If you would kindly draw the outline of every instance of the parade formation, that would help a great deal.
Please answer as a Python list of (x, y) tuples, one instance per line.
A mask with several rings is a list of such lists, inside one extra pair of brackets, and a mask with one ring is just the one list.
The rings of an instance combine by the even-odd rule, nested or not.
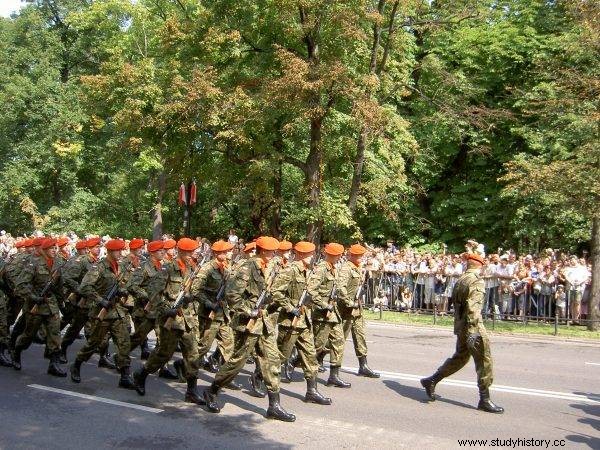
[[(302, 241), (294, 244), (263, 235), (241, 248), (221, 239), (202, 252), (197, 240), (186, 238), (154, 241), (90, 238), (76, 242), (74, 255), (66, 249), (70, 244), (67, 238), (36, 237), (17, 242), (18, 252), (0, 263), (0, 365), (27, 371), (27, 350), (36, 339), (45, 344), (45, 357), (49, 359), (47, 374), (58, 377), (69, 377), (75, 383), (85, 383), (89, 374), (81, 366), (96, 352), (99, 356), (98, 367), (119, 372), (118, 387), (134, 390), (141, 396), (153, 394), (147, 375), (158, 372), (159, 377), (188, 383), (183, 401), (203, 406), (208, 412), (219, 413), (223, 405), (218, 395), (223, 389), (240, 390), (236, 377), (248, 362), (255, 364), (249, 387), (252, 396), (269, 397), (266, 417), (288, 422), (297, 419), (281, 405), (280, 382), (291, 382), (294, 369), (299, 366), (307, 383), (304, 402), (329, 406), (335, 401), (317, 389), (318, 374), (326, 371), (324, 357), (330, 358), (326, 386), (347, 389), (352, 386), (340, 376), (346, 339), (351, 336), (359, 363), (358, 376), (380, 378), (369, 366), (363, 309), (365, 277), (362, 261), (367, 249), (359, 243), (346, 247), (331, 242), (318, 249), (314, 243)], [(492, 402), (488, 391), (493, 379), (490, 347), (481, 316), (485, 287), (480, 272), (484, 258), (473, 248), (462, 254), (467, 271), (457, 282), (452, 298), (455, 314), (456, 353), (431, 376), (420, 381), (428, 398), (435, 401), (435, 385), (464, 366), (472, 355), (476, 365), (480, 397), (478, 410), (501, 414), (504, 410)], [(199, 369), (215, 373), (212, 383), (200, 392), (197, 379)], [(86, 341), (77, 353), (68, 351), (83, 329)], [(139, 349), (144, 364), (132, 371), (131, 354)], [(148, 348), (148, 335), (154, 330), (158, 342), (152, 351)], [(108, 353), (111, 339), (115, 349), (113, 357)]]

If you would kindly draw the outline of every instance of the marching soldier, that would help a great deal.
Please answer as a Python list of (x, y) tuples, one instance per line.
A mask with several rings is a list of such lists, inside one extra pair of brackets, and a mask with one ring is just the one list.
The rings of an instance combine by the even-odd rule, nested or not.
[(60, 348), (61, 341), (60, 332), (60, 313), (57, 298), (55, 293), (57, 288), (56, 283), (60, 266), (54, 265), (57, 252), (56, 239), (47, 238), (42, 241), (39, 247), (39, 254), (31, 258), (18, 276), (15, 289), (18, 295), (25, 299), (25, 328), (23, 332), (16, 340), (13, 355), (13, 368), (21, 371), (21, 352), (27, 349), (33, 341), (38, 329), (43, 325), (46, 330), (46, 344), (50, 358), (47, 374), (65, 378), (66, 374), (59, 366)]
[(480, 274), (484, 261), (484, 257), (476, 253), (469, 253), (466, 255), (467, 261), (467, 270), (457, 281), (453, 291), (452, 298), (455, 314), (454, 333), (457, 337), (456, 351), (452, 357), (446, 360), (442, 366), (430, 377), (422, 379), (421, 383), (431, 401), (436, 400), (435, 387), (441, 380), (452, 375), (466, 365), (472, 355), (476, 368), (480, 397), (478, 409), (492, 413), (503, 413), (504, 409), (494, 404), (490, 399), (489, 388), (493, 382), (492, 361), (489, 340), (481, 316), (481, 312), (485, 294), (485, 283)]
[[(126, 286), (131, 279), (136, 271), (140, 270), (145, 260), (142, 256), (142, 253), (145, 243), (143, 239), (135, 238), (130, 240), (129, 245), (129, 254), (125, 259), (126, 263), (125, 265), (129, 268), (130, 274), (125, 281)], [(145, 304), (141, 300), (136, 298), (130, 294), (132, 301), (128, 297), (128, 302), (133, 304), (133, 310), (131, 314), (132, 321), (136, 330), (140, 327), (144, 319), (145, 314), (144, 309)], [(148, 346), (148, 340), (146, 339), (140, 344), (141, 350), (141, 359), (146, 360), (150, 354)]]
[(215, 413), (220, 412), (217, 396), (221, 388), (229, 384), (244, 366), (248, 357), (257, 345), (257, 356), (269, 397), (269, 406), (267, 410), (267, 417), (289, 422), (295, 421), (295, 416), (285, 411), (280, 405), (279, 383), (280, 359), (275, 336), (276, 326), (270, 315), (270, 308), (258, 304), (257, 300), (267, 297), (274, 277), (277, 273), (278, 267), (268, 267), (279, 246), (279, 241), (271, 237), (259, 237), (256, 242), (258, 252), (257, 257), (249, 259), (233, 276), (227, 284), (225, 297), (233, 311), (232, 326), (234, 330), (234, 351), (232, 356), (220, 369), (210, 387), (203, 394), (208, 410)]
[[(219, 240), (210, 247), (215, 257), (199, 271), (192, 284), (190, 294), (194, 300), (198, 301), (199, 333), (198, 351), (200, 358), (204, 357), (210, 350), (216, 338), (218, 343), (217, 349), (211, 358), (213, 359), (222, 358), (221, 365), (230, 359), (233, 353), (234, 347), (233, 331), (229, 324), (231, 319), (229, 309), (224, 298), (225, 285), (231, 269), (228, 265), (228, 260), (231, 256), (233, 245), (227, 241)], [(240, 391), (241, 386), (233, 380), (225, 387)], [(181, 373), (181, 362), (177, 361), (174, 366)]]
[(127, 311), (120, 299), (127, 296), (127, 291), (121, 283), (123, 274), (118, 264), (126, 244), (122, 239), (111, 239), (105, 243), (106, 257), (93, 265), (83, 278), (79, 288), (79, 294), (92, 304), (90, 311), (90, 317), (92, 324), (91, 334), (88, 341), (78, 353), (75, 360), (70, 369), (72, 382), (81, 383), (80, 371), (82, 363), (88, 360), (98, 350), (108, 332), (112, 338), (117, 350), (115, 357), (116, 364), (119, 368), (121, 375), (119, 382), (119, 388), (134, 389), (134, 384), (130, 374), (130, 359), (129, 355), (130, 339), (126, 321)]
[(12, 361), (8, 353), (9, 347), (9, 343), (8, 306), (8, 297), (7, 293), (8, 291), (3, 274), (7, 262), (3, 259), (0, 262), (0, 366), (8, 367), (12, 367)]
[(279, 258), (281, 258), (282, 263), (282, 267), (286, 267), (291, 260), (292, 256), (293, 243), (283, 240), (280, 244), (277, 254)]
[(295, 256), (294, 262), (284, 269), (275, 280), (272, 288), (274, 304), (279, 308), (278, 320), (279, 328), (277, 343), (282, 357), (281, 363), (285, 365), (290, 357), (293, 348), (297, 346), (300, 363), (303, 369), (307, 385), (307, 390), (304, 401), (325, 405), (331, 405), (331, 399), (323, 396), (317, 389), (317, 375), (318, 367), (311, 321), (311, 310), (306, 305), (307, 292), (306, 287), (307, 269), (311, 267), (315, 252), (315, 244), (308, 242), (299, 242), (294, 246)]
[[(58, 294), (57, 298), (62, 315), (60, 329), (63, 330), (71, 320), (75, 310), (72, 304), (66, 301), (66, 297), (62, 277), (62, 269), (60, 274)], [(57, 243), (58, 251), (55, 263), (64, 269), (67, 262), (71, 257), (71, 255), (68, 249), (69, 239), (65, 236), (57, 238)]]
[[(344, 251), (344, 247), (340, 244), (334, 243), (329, 243), (324, 248), (325, 259), (317, 264), (307, 282), (308, 286), (308, 292), (312, 298), (312, 318), (314, 326), (315, 344), (317, 359), (320, 365), (328, 351), (330, 352), (330, 373), (327, 384), (342, 388), (350, 388), (351, 384), (339, 379), (339, 370), (341, 366), (343, 350), (345, 343), (343, 336), (342, 321), (337, 304), (337, 274), (336, 265), (339, 261)], [(331, 350), (326, 350), (328, 342)]]
[[(367, 363), (367, 349), (364, 319), (361, 300), (361, 290), (364, 280), (361, 275), (361, 262), (366, 250), (363, 246), (356, 244), (349, 247), (347, 260), (342, 265), (339, 271), (338, 292), (338, 306), (342, 320), (343, 336), (344, 342), (351, 331), (355, 353), (359, 361), (359, 366), (358, 375), (374, 378), (379, 378), (380, 375), (372, 371)], [(341, 346), (340, 363), (343, 359), (344, 347)]]
[[(204, 404), (197, 391), (197, 373), (199, 361), (197, 344), (198, 324), (198, 315), (196, 303), (191, 295), (186, 295), (185, 289), (196, 268), (196, 264), (192, 258), (192, 254), (199, 244), (194, 240), (187, 238), (182, 238), (177, 242), (178, 254), (177, 259), (168, 265), (168, 277), (164, 293), (169, 301), (163, 301), (157, 304), (153, 310), (157, 315), (160, 326), (160, 341), (143, 367), (134, 374), (137, 394), (145, 395), (145, 385), (147, 376), (163, 367), (170, 359), (174, 353), (179, 342), (183, 357), (180, 369), (188, 383), (184, 401), (199, 404)], [(180, 306), (175, 303), (178, 297), (183, 294)], [(151, 242), (147, 247), (151, 248)]]
[(23, 323), (21, 327), (17, 327), (16, 322), (23, 305), (23, 299), (15, 292), (17, 278), (25, 264), (27, 263), (33, 250), (33, 239), (25, 239), (19, 242), (21, 244), (17, 254), (6, 263), (3, 273), (3, 279), (7, 289), (7, 326), (9, 327), (14, 324), (13, 331), (10, 336), (9, 345), (12, 352), (14, 345), (19, 334), (21, 334), (24, 328), (24, 314), (19, 320)]

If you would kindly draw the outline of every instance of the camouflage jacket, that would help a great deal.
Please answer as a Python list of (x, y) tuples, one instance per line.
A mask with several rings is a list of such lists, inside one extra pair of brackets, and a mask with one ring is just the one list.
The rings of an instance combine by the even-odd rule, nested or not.
[[(172, 308), (184, 284), (193, 273), (196, 267), (186, 260), (180, 260), (179, 258), (171, 261), (167, 265), (168, 278), (165, 292), (166, 302), (161, 314), (168, 309)], [(189, 332), (198, 328), (198, 311), (197, 302), (193, 301), (182, 308), (182, 315), (177, 315), (172, 325), (172, 329), (177, 329)], [(178, 260), (182, 262), (185, 267), (183, 271), (179, 265)]]
[(32, 256), (30, 253), (25, 252), (17, 253), (17, 254), (7, 262), (4, 269), (3, 276), (8, 288), (14, 293), (18, 276), (24, 267)]
[(452, 301), (454, 305), (455, 316), (454, 327), (454, 334), (465, 333), (470, 334), (477, 332), (485, 332), (481, 314), (485, 293), (485, 283), (478, 270), (474, 269), (469, 269), (458, 279), (454, 287), (452, 295)]
[[(291, 327), (295, 316), (290, 312), (295, 308), (297, 308), (301, 297), (307, 285), (307, 271), (302, 261), (296, 261), (287, 265), (276, 278), (273, 284), (272, 291), (273, 302), (279, 307), (279, 313), (278, 322), (280, 326)], [(311, 309), (308, 307), (304, 307), (302, 313), (297, 322), (296, 328), (303, 329), (310, 325), (311, 321)], [(304, 306), (308, 305), (306, 302)]]
[[(91, 304), (90, 313), (90, 318), (96, 318), (102, 309), (100, 302), (103, 301), (116, 282), (120, 283), (121, 288), (125, 288), (122, 279), (123, 274), (120, 265), (118, 273), (114, 273), (108, 260), (105, 258), (97, 262), (92, 263), (88, 271), (84, 276), (78, 289), (81, 296), (85, 298)], [(113, 304), (104, 320), (124, 319), (128, 312), (123, 303), (123, 299), (116, 296), (113, 299)]]
[(148, 319), (157, 319), (166, 308), (163, 296), (169, 276), (167, 265), (158, 261), (156, 266), (155, 263), (151, 258), (144, 262), (139, 269), (135, 269), (132, 264), (128, 264), (123, 267), (123, 281), (129, 294), (142, 306)]
[(330, 301), (330, 296), (335, 285), (337, 291), (337, 271), (335, 267), (330, 266), (327, 261), (321, 261), (315, 267), (307, 282), (308, 293), (312, 296), (312, 320), (320, 322), (341, 323), (341, 317), (337, 306), (337, 302), (333, 301), (333, 310), (331, 313), (326, 309)]
[(357, 299), (356, 298), (357, 293), (363, 281), (360, 268), (349, 261), (345, 261), (339, 270), (338, 276), (337, 303), (342, 318), (347, 319), (351, 317), (358, 317), (362, 315), (362, 307), (360, 307)]
[[(88, 270), (92, 267), (93, 261), (89, 255), (83, 254), (72, 257), (65, 265), (61, 272), (62, 284), (66, 300), (67, 298), (75, 304), (79, 304), (81, 299), (79, 292), (79, 288), (80, 284)], [(84, 299), (80, 306), (87, 308), (91, 305)]]
[(45, 296), (46, 301), (37, 306), (38, 314), (43, 315), (53, 315), (59, 313), (59, 305), (57, 297), (58, 285), (58, 277), (61, 267), (54, 262), (51, 269), (44, 257), (39, 255), (35, 255), (29, 259), (27, 264), (24, 265), (17, 278), (15, 288), (15, 293), (25, 300), (25, 311), (31, 310), (34, 305), (31, 301), (31, 295), (40, 295), (49, 282), (51, 282), (50, 288), (46, 291)]
[(228, 275), (229, 268), (225, 268), (225, 273), (222, 274), (216, 259), (214, 259), (200, 269), (192, 284), (190, 292), (193, 298), (199, 302), (199, 316), (208, 319), (211, 311), (214, 311), (214, 321), (230, 323), (230, 315), (228, 306), (223, 297), (221, 305), (217, 305), (217, 294)]

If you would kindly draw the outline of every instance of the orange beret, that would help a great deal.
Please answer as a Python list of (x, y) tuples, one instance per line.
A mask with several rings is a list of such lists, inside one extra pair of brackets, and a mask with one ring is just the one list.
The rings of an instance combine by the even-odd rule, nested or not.
[(177, 248), (184, 251), (192, 251), (196, 250), (199, 246), (198, 242), (195, 240), (185, 237), (178, 240), (177, 244)]
[(365, 252), (366, 254), (366, 248), (358, 244), (353, 244), (355, 245), (350, 246), (349, 251), (350, 254), (358, 256), (363, 255)]
[(56, 244), (60, 247), (61, 247), (69, 243), (69, 238), (65, 237), (60, 237), (59, 239), (58, 237)]
[(483, 265), (485, 261), (483, 257), (483, 256), (480, 255), (475, 253), (467, 253), (466, 258), (467, 256), (467, 260), (473, 260), (478, 262)]
[(176, 241), (172, 239), (168, 239), (164, 241), (164, 249), (166, 250), (170, 249), (175, 248), (176, 244)]
[(292, 249), (293, 248), (293, 244), (291, 242), (284, 240), (280, 242), (278, 250), (283, 251), (287, 251)]
[(233, 244), (227, 241), (221, 240), (219, 240), (212, 244), (211, 249), (212, 251), (217, 252), (221, 252), (228, 251), (232, 249), (233, 249)]
[(279, 249), (280, 242), (279, 244), (279, 242), (276, 238), (268, 236), (260, 236), (256, 241), (256, 246), (264, 250), (270, 251), (274, 251)]
[(125, 241), (121, 239), (111, 239), (106, 242), (105, 247), (107, 250), (111, 251), (115, 251), (124, 250), (125, 248)]
[(47, 238), (43, 237), (37, 237), (33, 239), (32, 246), (33, 246), (37, 247), (42, 245), (43, 241)]
[(40, 245), (42, 249), (48, 249), (56, 245), (57, 244), (57, 240), (52, 238), (45, 238)]
[(294, 250), (300, 253), (309, 253), (315, 251), (316, 247), (312, 242), (303, 241), (300, 241), (294, 246)]
[(130, 240), (129, 245), (129, 249), (131, 250), (135, 250), (143, 247), (144, 245), (144, 240), (139, 238), (134, 238)]
[(248, 253), (252, 250), (256, 248), (256, 244), (255, 242), (251, 242), (246, 244), (243, 250), (244, 253)]
[(87, 248), (88, 244), (86, 240), (80, 240), (76, 243), (75, 247), (77, 250), (81, 250), (82, 249)]
[(24, 242), (22, 239), (21, 241), (17, 241), (15, 244), (15, 248), (19, 248), (23, 247)]
[(101, 242), (101, 239), (98, 237), (91, 237), (93, 238), (89, 238), (86, 242), (87, 242), (87, 247), (90, 248), (97, 246), (99, 246)]
[(343, 245), (336, 243), (328, 243), (324, 248), (325, 253), (330, 255), (333, 256), (338, 256), (343, 254), (344, 253), (344, 249)]
[(33, 246), (33, 239), (29, 238), (22, 241), (23, 243), (23, 247), (28, 248)]
[(158, 241), (152, 241), (147, 244), (147, 248), (148, 252), (154, 252), (163, 249), (164, 247), (165, 242), (161, 240), (156, 240)]

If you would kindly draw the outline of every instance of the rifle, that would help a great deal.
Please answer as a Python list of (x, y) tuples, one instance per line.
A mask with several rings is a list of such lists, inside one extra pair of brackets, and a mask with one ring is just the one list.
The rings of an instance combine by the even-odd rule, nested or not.
[[(274, 280), (281, 266), (277, 261), (271, 272), (269, 278), (257, 300), (255, 304), (253, 309), (262, 310), (263, 306), (267, 301), (270, 296), (270, 290), (272, 286)], [(256, 325), (257, 318), (250, 318), (245, 329), (249, 331)]]
[[(231, 268), (224, 277), (223, 276), (218, 292), (217, 290), (216, 301), (222, 310), (222, 300), (224, 296), (226, 284), (228, 280), (234, 265), (236, 264), (239, 259), (241, 255), (239, 253), (232, 261)], [(215, 315), (215, 310), (211, 310), (209, 314), (209, 319), (214, 321)]]
[[(361, 283), (355, 295), (355, 300), (358, 304), (358, 309), (362, 312), (363, 307), (362, 300), (362, 294), (364, 287), (366, 279), (366, 271), (367, 270), (363, 271), (363, 275), (361, 278)], [(378, 291), (380, 288), (379, 286)]]
[[(298, 303), (298, 308), (300, 311), (301, 315), (303, 315), (305, 310), (305, 306), (308, 301), (308, 290), (306, 286), (301, 295), (300, 299)], [(307, 284), (309, 278), (312, 274), (314, 270), (315, 265), (319, 262), (319, 259), (315, 258), (312, 263), (310, 271), (307, 273), (306, 278)], [(292, 322), (292, 328), (295, 328), (301, 316), (295, 316)]]
[[(46, 284), (42, 290), (39, 296), (45, 299), (45, 297), (48, 292), (53, 285), (55, 281), (56, 276), (65, 264), (67, 262), (65, 261), (51, 272), (50, 279)], [(38, 305), (39, 304), (35, 304), (30, 311), (31, 314), (37, 314), (38, 310), (39, 310)]]
[[(118, 292), (118, 288), (120, 283), (125, 273), (124, 271), (116, 280), (115, 282), (104, 298), (106, 301), (110, 303), (110, 307), (112, 307), (112, 301)], [(108, 309), (103, 307), (99, 313), (97, 317), (98, 319), (102, 320), (106, 317), (108, 313)]]
[[(182, 309), (185, 298), (191, 287), (193, 282), (203, 265), (207, 262), (208, 258), (208, 254), (204, 254), (202, 261), (196, 266), (195, 270), (186, 278), (182, 284), (179, 292), (176, 298), (172, 307), (173, 309), (177, 309), (178, 315), (182, 314)], [(169, 330), (171, 329), (174, 321), (174, 317), (168, 317), (163, 326)]]

